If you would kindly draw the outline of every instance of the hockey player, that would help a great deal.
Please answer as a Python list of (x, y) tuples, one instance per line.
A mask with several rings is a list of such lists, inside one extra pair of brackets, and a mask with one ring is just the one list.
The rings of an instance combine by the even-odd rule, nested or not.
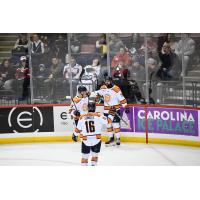
[(97, 165), (98, 159), (98, 153), (100, 152), (101, 146), (101, 132), (102, 126), (103, 124), (107, 124), (107, 118), (99, 113), (95, 112), (96, 108), (96, 106), (94, 102), (89, 102), (88, 105), (88, 113), (86, 114), (81, 115), (76, 128), (72, 136), (72, 138), (76, 143), (78, 139), (78, 135), (80, 134), (80, 138), (82, 139), (82, 145), (81, 149), (82, 155), (81, 164), (85, 166), (88, 165), (88, 159), (91, 151), (92, 158), (91, 159), (91, 165), (93, 166)]
[(108, 119), (107, 130), (109, 138), (109, 139), (106, 143), (105, 142), (106, 146), (114, 145), (114, 132), (116, 136), (116, 145), (120, 146), (120, 108), (122, 105), (125, 109), (125, 113), (129, 113), (129, 110), (126, 99), (124, 97), (119, 87), (113, 84), (112, 78), (107, 76), (105, 79), (105, 81), (104, 85), (101, 86), (100, 90), (95, 91), (92, 95), (96, 95), (103, 96), (104, 100), (104, 114)]
[(88, 101), (89, 103), (88, 93), (87, 88), (83, 86), (79, 86), (78, 89), (78, 95), (73, 98), (72, 101), (69, 112), (74, 120), (75, 122), (76, 127), (80, 116), (80, 115), (85, 114), (87, 111)]

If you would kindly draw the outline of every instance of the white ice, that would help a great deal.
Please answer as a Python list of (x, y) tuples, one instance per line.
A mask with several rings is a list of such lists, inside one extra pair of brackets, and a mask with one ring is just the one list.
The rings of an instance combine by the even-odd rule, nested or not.
[[(122, 143), (121, 147), (105, 147), (103, 143), (101, 151), (99, 155), (99, 166), (131, 166), (146, 165), (150, 166), (173, 165), (200, 165), (200, 148), (179, 146), (167, 145), (148, 144), (130, 143)], [(62, 165), (70, 165), (79, 166), (81, 157), (80, 148), (80, 143), (59, 142), (57, 143), (38, 143), (16, 144), (8, 144), (0, 145), (0, 166), (16, 165), (20, 166), (35, 165)]]

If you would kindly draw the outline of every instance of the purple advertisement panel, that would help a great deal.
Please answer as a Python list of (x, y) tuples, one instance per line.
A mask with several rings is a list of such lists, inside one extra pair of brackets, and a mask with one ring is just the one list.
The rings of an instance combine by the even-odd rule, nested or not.
[[(181, 135), (194, 136), (198, 136), (198, 111), (194, 110), (186, 110), (175, 108), (159, 108), (153, 107), (155, 108), (147, 108), (148, 128), (148, 132), (151, 133), (170, 134)], [(145, 132), (145, 112), (144, 108), (136, 107), (134, 109), (135, 128), (135, 132)]]
[(128, 113), (129, 114), (125, 113), (123, 106), (120, 110), (121, 116), (124, 121), (121, 120), (121, 127), (120, 131), (123, 132), (134, 132), (133, 113), (133, 107), (131, 107), (129, 108), (130, 112)]

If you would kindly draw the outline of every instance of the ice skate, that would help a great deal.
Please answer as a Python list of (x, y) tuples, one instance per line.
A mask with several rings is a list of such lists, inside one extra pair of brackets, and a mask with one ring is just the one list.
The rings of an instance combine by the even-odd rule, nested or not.
[(120, 146), (121, 142), (120, 144), (120, 138), (116, 140), (116, 145), (119, 146)]
[(114, 136), (112, 137), (110, 137), (109, 141), (105, 142), (105, 145), (106, 147), (113, 146), (115, 145), (114, 140)]

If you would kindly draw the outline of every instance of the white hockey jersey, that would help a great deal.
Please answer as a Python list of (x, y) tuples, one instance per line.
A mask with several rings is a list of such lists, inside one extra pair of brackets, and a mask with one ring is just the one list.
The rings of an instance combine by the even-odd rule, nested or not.
[(80, 133), (80, 136), (85, 145), (89, 146), (93, 146), (97, 144), (101, 139), (101, 135), (103, 123), (104, 124), (106, 125), (108, 123), (107, 118), (100, 114), (101, 113), (95, 112), (96, 113), (89, 112), (89, 113), (82, 115), (81, 116), (78, 123), (77, 127), (75, 129), (74, 133), (77, 137)]
[[(72, 116), (75, 117), (73, 113), (76, 109), (80, 112), (81, 116), (82, 115), (87, 113), (87, 108), (89, 100), (88, 97), (83, 98), (76, 96), (73, 98), (74, 104), (72, 101), (70, 108), (70, 110), (69, 111)], [(76, 104), (76, 108), (75, 106)]]
[(122, 93), (119, 87), (115, 85), (111, 88), (107, 88), (104, 84), (103, 86), (101, 86), (100, 90), (94, 91), (95, 95), (98, 95), (103, 96), (104, 100), (104, 113), (108, 113), (111, 106), (112, 106), (116, 109), (119, 109), (122, 104), (123, 107), (127, 106), (127, 102)]

